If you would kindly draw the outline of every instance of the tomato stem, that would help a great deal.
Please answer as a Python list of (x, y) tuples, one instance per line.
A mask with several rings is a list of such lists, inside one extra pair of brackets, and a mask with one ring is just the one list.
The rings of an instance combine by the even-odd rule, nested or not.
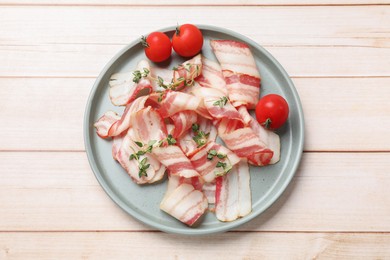
[(142, 35), (141, 38), (141, 44), (146, 48), (150, 47), (149, 46), (149, 45), (146, 40), (146, 37)]
[(177, 22), (177, 26), (175, 30), (175, 33), (178, 37), (180, 34), (180, 27), (178, 23)]
[(269, 118), (267, 118), (265, 122), (263, 124), (266, 129), (270, 129), (271, 123), (272, 125), (272, 120)]

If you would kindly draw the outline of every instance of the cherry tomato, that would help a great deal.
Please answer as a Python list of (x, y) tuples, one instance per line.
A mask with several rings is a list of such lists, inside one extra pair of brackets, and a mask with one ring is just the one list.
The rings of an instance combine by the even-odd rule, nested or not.
[(154, 32), (150, 34), (145, 38), (143, 35), (142, 40), (142, 44), (144, 47), (145, 53), (146, 55), (151, 61), (156, 62), (161, 62), (166, 60), (171, 56), (172, 50), (172, 45), (170, 40), (168, 36), (165, 34), (161, 32)]
[(202, 33), (195, 25), (189, 24), (183, 24), (185, 25), (178, 26), (172, 40), (173, 49), (181, 56), (186, 57), (191, 57), (199, 53), (202, 48), (203, 44), (203, 37)]
[(269, 94), (260, 99), (260, 100), (256, 106), (256, 117), (258, 122), (262, 125), (269, 129), (276, 129), (281, 127), (286, 121), (288, 117), (289, 113), (289, 106), (285, 99), (279, 95), (275, 94)]

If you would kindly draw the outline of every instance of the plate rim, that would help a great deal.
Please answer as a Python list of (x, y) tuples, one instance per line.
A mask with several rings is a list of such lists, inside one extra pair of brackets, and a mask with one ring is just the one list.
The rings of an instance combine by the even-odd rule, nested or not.
[[(107, 72), (122, 55), (139, 43), (139, 39), (134, 40), (123, 48), (111, 58), (107, 64), (103, 68), (96, 79), (87, 100), (84, 114), (83, 127), (83, 134), (85, 150), (89, 164), (96, 178), (100, 185), (113, 202), (115, 203), (123, 210), (138, 221), (156, 229), (169, 233), (184, 235), (207, 235), (221, 233), (235, 228), (250, 221), (261, 214), (278, 200), (291, 182), (300, 164), (303, 152), (305, 131), (304, 125), (304, 117), (302, 105), (300, 98), (293, 82), (288, 74), (279, 62), (264, 48), (258, 43), (244, 35), (228, 29), (211, 25), (195, 24), (199, 29), (214, 31), (230, 35), (240, 39), (258, 49), (274, 64), (286, 80), (291, 89), (292, 94), (297, 103), (297, 114), (300, 132), (299, 133), (299, 140), (297, 150), (299, 153), (292, 163), (291, 172), (280, 186), (260, 209), (255, 214), (251, 214), (243, 218), (238, 219), (226, 225), (218, 227), (211, 227), (205, 230), (200, 230), (195, 228), (181, 229), (160, 224), (152, 220), (143, 218), (141, 214), (134, 210), (122, 201), (105, 181), (98, 168), (95, 159), (93, 155), (89, 132), (91, 126), (89, 120), (91, 116), (92, 105), (92, 101), (98, 89), (98, 86)], [(165, 32), (175, 30), (176, 26), (169, 26), (156, 31)]]

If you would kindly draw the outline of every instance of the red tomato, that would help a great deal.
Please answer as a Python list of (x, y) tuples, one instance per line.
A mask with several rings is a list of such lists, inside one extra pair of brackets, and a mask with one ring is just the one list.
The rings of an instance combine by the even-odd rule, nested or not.
[(260, 99), (260, 100), (256, 106), (256, 117), (258, 122), (262, 125), (269, 129), (276, 129), (281, 127), (286, 121), (288, 117), (289, 113), (289, 108), (288, 104), (284, 98), (278, 95), (274, 94), (269, 94)]
[(181, 56), (186, 57), (191, 57), (199, 53), (202, 48), (203, 44), (203, 37), (202, 33), (195, 25), (189, 24), (183, 24), (185, 25), (178, 26), (172, 40), (173, 49)]
[(151, 61), (156, 62), (161, 62), (166, 60), (171, 56), (172, 50), (172, 45), (170, 40), (168, 36), (165, 34), (161, 32), (154, 32), (150, 34), (149, 33), (148, 37), (142, 37), (142, 43), (145, 48), (145, 53), (146, 55)]

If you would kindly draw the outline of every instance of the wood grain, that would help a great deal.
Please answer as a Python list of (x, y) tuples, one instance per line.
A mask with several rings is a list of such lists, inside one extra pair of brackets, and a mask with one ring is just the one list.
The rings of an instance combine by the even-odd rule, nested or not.
[(371, 234), (347, 233), (343, 234), (333, 233), (239, 233), (230, 233), (204, 237), (185, 237), (161, 233), (129, 233), (125, 232), (115, 233), (24, 233), (7, 233), (0, 233), (0, 255), (7, 259), (89, 259), (141, 259), (203, 259), (207, 258), (218, 259), (330, 259), (338, 258), (343, 259), (386, 259), (390, 257), (390, 234)]
[[(390, 122), (388, 102), (390, 79), (390, 0), (214, 0), (161, 0), (114, 0), (109, 2), (101, 0), (0, 0), (0, 206), (0, 259), (147, 259), (390, 259), (390, 175)], [(301, 98), (306, 120), (305, 152), (297, 174), (279, 200), (257, 218), (231, 232), (204, 237), (186, 237), (162, 233), (140, 223), (128, 215), (112, 202), (95, 179), (84, 151), (82, 131), (84, 110), (89, 93), (96, 77), (106, 63), (122, 48), (142, 35), (178, 23), (209, 24), (233, 30), (249, 37), (263, 46), (275, 56), (291, 75)]]
[[(0, 47), (0, 54), (3, 58), (3, 62), (0, 65), (0, 77), (96, 77), (111, 58), (125, 46), (119, 45), (90, 45), (57, 44), (53, 45), (21, 46), (4, 46)], [(390, 57), (390, 48), (343, 47), (267, 47), (268, 51), (280, 62), (291, 76), (296, 77), (341, 77), (345, 76), (352, 77), (377, 77), (390, 76), (390, 59), (382, 59), (382, 57)], [(342, 56), (344, 59), (337, 59)]]
[[(294, 232), (298, 231), (355, 232), (390, 232), (390, 223), (388, 219), (390, 212), (390, 193), (388, 188), (390, 184), (390, 153), (305, 153), (299, 169), (293, 181), (277, 202), (262, 215), (237, 229), (243, 231), (279, 231)], [(123, 230), (130, 231), (151, 230), (125, 213), (111, 201), (97, 182), (89, 167), (85, 153), (59, 152), (15, 152), (7, 153), (2, 151), (0, 158), (0, 171), (3, 175), (0, 179), (0, 213), (2, 220), (0, 224), (0, 231), (64, 231), (68, 230), (79, 231), (118, 231)]]
[[(107, 6), (102, 7), (82, 6), (77, 7), (36, 6), (5, 6), (0, 9), (0, 23), (2, 27), (0, 33), (1, 45), (26, 46), (32, 51), (37, 44), (37, 52), (47, 45), (48, 50), (66, 48), (60, 44), (80, 44), (85, 45), (84, 49), (93, 48), (87, 45), (125, 45), (141, 36), (162, 28), (188, 22), (199, 24), (208, 24), (232, 30), (242, 34), (265, 46), (281, 46), (292, 47), (296, 46), (359, 47), (366, 47), (381, 48), (390, 47), (390, 6), (363, 6), (279, 7), (213, 7), (197, 6), (191, 7), (191, 12), (186, 12), (186, 7), (174, 7), (176, 13), (172, 14), (172, 7), (159, 7), (157, 17), (155, 8), (145, 7)], [(139, 24), (147, 17), (148, 23)], [(217, 13), (223, 13), (225, 17), (220, 17)], [(186, 13), (185, 18), (180, 14)]]
[[(319, 8), (307, 7), (192, 7), (187, 20), (196, 23), (204, 23), (204, 17), (209, 17), (208, 23), (240, 32), (264, 46), (276, 57), (292, 76), (303, 77), (327, 77), (390, 76), (390, 60), (383, 57), (390, 57), (390, 6), (376, 6), (328, 7)], [(0, 64), (0, 77), (96, 77), (106, 63), (121, 49), (131, 41), (138, 39), (141, 35), (157, 29), (154, 24), (164, 27), (173, 25), (180, 21), (177, 16), (172, 16), (170, 7), (160, 7), (158, 21), (148, 23), (143, 26), (137, 26), (144, 17), (155, 17), (153, 8), (143, 7), (65, 7), (45, 6), (33, 7), (29, 6), (11, 7), (6, 6), (0, 9), (0, 22), (3, 26), (0, 35), (0, 56), (3, 60)], [(231, 19), (220, 19), (214, 15), (217, 9)], [(240, 16), (236, 16), (237, 11), (247, 18), (243, 24)], [(175, 7), (179, 11), (185, 11), (185, 7)], [(256, 24), (255, 30), (246, 24)]]
[[(306, 133), (305, 146), (305, 151), (390, 151), (390, 137), (387, 132), (390, 126), (388, 99), (390, 95), (390, 88), (384, 87), (390, 85), (390, 78), (294, 78), (293, 80), (300, 96), (304, 112)], [(2, 138), (0, 145), (0, 150), (84, 150), (83, 135), (83, 117), (87, 99), (95, 79), (61, 78), (30, 78), (24, 79), (0, 78), (0, 120), (2, 124), (0, 131)], [(372, 134), (372, 127), (375, 127), (376, 134)]]

